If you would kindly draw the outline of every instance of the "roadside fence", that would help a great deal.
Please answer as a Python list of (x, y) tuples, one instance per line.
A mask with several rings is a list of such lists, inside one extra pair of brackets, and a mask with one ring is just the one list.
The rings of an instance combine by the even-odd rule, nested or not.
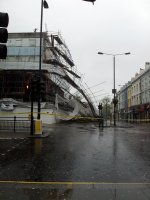
[(13, 116), (11, 117), (0, 117), (0, 131), (7, 131), (11, 130), (10, 131), (15, 133), (18, 132), (30, 132), (31, 121), (30, 120), (28, 117), (19, 117)]

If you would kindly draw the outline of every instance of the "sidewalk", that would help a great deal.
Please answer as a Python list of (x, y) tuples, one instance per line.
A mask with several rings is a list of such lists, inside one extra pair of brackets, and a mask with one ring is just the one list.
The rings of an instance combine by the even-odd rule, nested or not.
[(121, 122), (117, 121), (116, 124), (116, 125), (115, 127), (112, 121), (111, 123), (109, 122), (107, 123), (104, 121), (103, 127), (101, 123), (100, 125), (99, 123), (100, 127), (107, 128), (131, 128), (135, 126), (135, 124), (133, 123)]
[(50, 132), (48, 131), (43, 131), (43, 134), (42, 135), (38, 134), (31, 135), (29, 132), (17, 132), (13, 133), (15, 132), (8, 130), (0, 130), (0, 139), (18, 139), (33, 138), (44, 138), (49, 136)]

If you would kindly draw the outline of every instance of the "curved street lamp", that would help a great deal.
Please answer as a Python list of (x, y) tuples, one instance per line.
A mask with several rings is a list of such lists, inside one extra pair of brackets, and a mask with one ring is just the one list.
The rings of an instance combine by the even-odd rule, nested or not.
[(97, 0), (84, 0), (82, 1), (92, 2), (94, 6), (94, 2)]
[(115, 80), (115, 57), (118, 56), (125, 55), (129, 55), (132, 53), (128, 52), (126, 53), (112, 54), (102, 52), (98, 52), (99, 55), (106, 55), (113, 56), (113, 74), (114, 80), (112, 92), (114, 96), (113, 100), (114, 108), (114, 113), (113, 111), (114, 117), (114, 126), (116, 126), (116, 108), (117, 102), (116, 95)]

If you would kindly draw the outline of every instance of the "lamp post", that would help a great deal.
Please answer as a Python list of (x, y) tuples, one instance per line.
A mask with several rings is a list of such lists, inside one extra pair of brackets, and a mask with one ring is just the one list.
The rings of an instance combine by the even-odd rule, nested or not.
[(92, 2), (94, 6), (94, 2), (97, 0), (84, 0), (82, 1)]
[(97, 53), (100, 55), (108, 55), (113, 56), (113, 80), (114, 78), (113, 83), (113, 87), (112, 91), (113, 95), (113, 100), (114, 108), (113, 112), (114, 118), (113, 116), (114, 122), (114, 126), (116, 126), (116, 106), (117, 102), (116, 95), (115, 80), (115, 60), (116, 56), (125, 55), (129, 55), (130, 53), (130, 52), (118, 54), (112, 54), (100, 52)]
[[(46, 0), (42, 1), (44, 0), (41, 0), (41, 13), (40, 28), (40, 45), (39, 60), (39, 76), (38, 78), (39, 84), (38, 84), (39, 86), (40, 87), (41, 80), (41, 67), (42, 53), (42, 32), (43, 18), (43, 7), (47, 9), (48, 8), (49, 8), (48, 4), (47, 4)], [(38, 93), (38, 112), (37, 119), (40, 119), (40, 115), (41, 107), (40, 103), (41, 99), (40, 101), (41, 97), (40, 92)], [(41, 90), (40, 89), (39, 87), (39, 91)]]

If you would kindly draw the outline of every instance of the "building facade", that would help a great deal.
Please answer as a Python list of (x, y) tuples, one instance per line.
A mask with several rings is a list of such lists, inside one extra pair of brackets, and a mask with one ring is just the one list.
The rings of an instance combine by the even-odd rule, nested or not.
[(145, 63), (145, 68), (143, 69), (140, 68), (139, 74), (138, 72), (137, 74), (136, 72), (135, 77), (131, 78), (131, 81), (126, 84), (122, 87), (121, 86), (120, 90), (117, 95), (118, 97), (118, 111), (119, 117), (120, 119), (129, 120), (137, 120), (146, 121), (150, 120), (150, 63), (148, 62)]

